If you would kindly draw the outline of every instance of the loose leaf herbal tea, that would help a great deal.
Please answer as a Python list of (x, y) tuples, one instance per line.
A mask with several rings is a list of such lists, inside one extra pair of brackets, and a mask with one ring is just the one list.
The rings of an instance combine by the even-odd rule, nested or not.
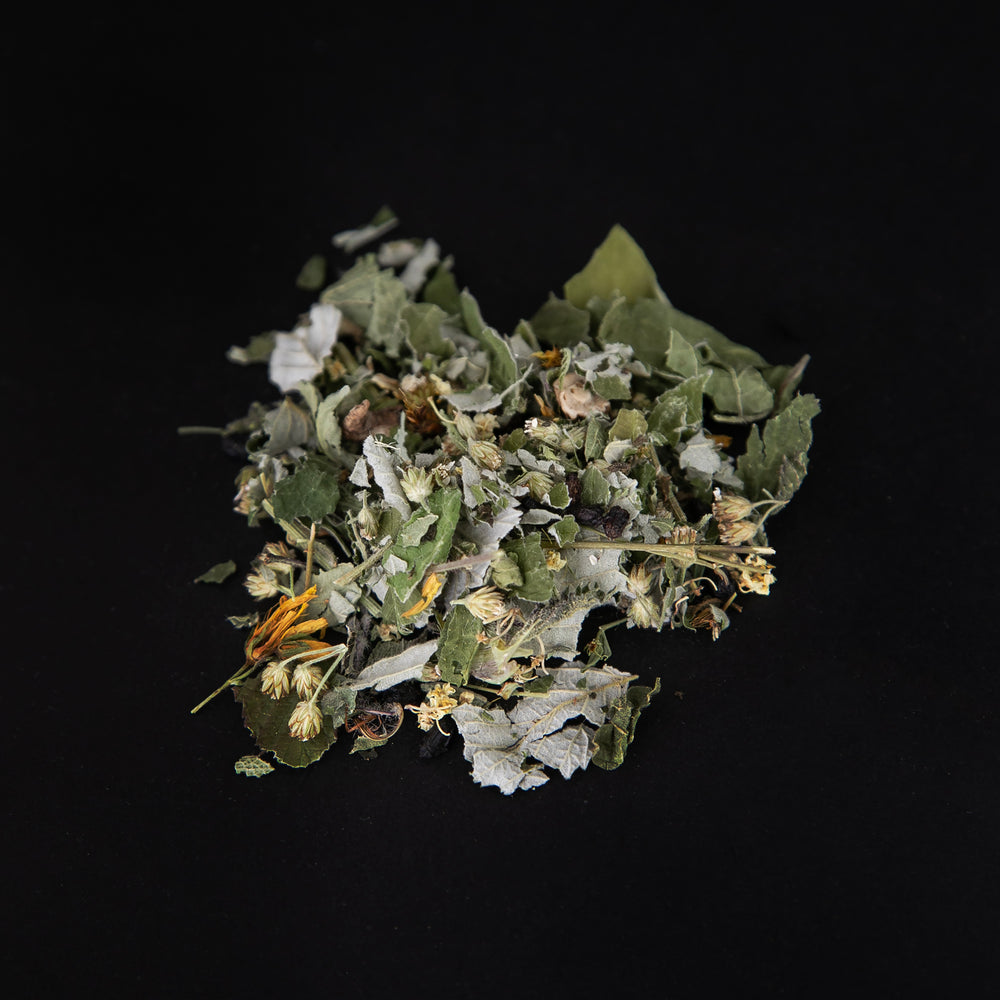
[[(231, 686), (259, 750), (287, 766), (304, 767), (319, 759), (343, 732), (353, 737), (355, 751), (370, 755), (408, 724), (425, 731), (420, 757), (436, 757), (459, 734), (476, 783), (509, 793), (542, 785), (555, 770), (567, 778), (592, 763), (609, 770), (622, 764), (642, 713), (661, 685), (611, 665), (610, 627), (703, 630), (718, 640), (743, 594), (767, 595), (776, 577), (764, 523), (788, 503), (806, 475), (817, 398), (796, 392), (808, 359), (777, 366), (671, 305), (644, 253), (621, 226), (614, 227), (583, 269), (509, 335), (490, 326), (433, 239), (383, 239), (397, 220), (385, 209), (369, 224), (333, 237), (354, 262), (323, 290), (327, 262), (313, 257), (299, 276), (298, 286), (320, 291), (318, 300), (291, 331), (265, 334), (228, 352), (235, 363), (265, 363), (281, 397), (220, 429), (228, 442), (244, 441), (246, 464), (238, 476), (235, 508), (251, 525), (276, 524), (282, 539), (265, 543), (244, 581), (262, 611), (229, 620), (246, 631), (243, 664), (215, 693)], [(604, 606), (620, 613), (584, 643), (580, 633), (588, 613)], [(243, 757), (236, 772), (259, 777), (271, 768), (261, 757)], [(232, 564), (221, 564), (198, 579), (223, 580)]]

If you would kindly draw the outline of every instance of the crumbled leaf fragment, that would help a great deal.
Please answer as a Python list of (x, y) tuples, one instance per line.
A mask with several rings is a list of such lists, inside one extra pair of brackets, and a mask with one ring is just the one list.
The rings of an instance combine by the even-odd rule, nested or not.
[(271, 764), (259, 756), (255, 755), (246, 755), (237, 760), (234, 765), (235, 773), (257, 778), (267, 775), (275, 770)]
[(787, 500), (796, 492), (806, 475), (808, 464), (808, 450), (812, 441), (811, 421), (821, 410), (815, 395), (807, 394), (795, 397), (781, 412), (766, 421), (762, 437), (756, 425), (752, 427), (744, 454), (737, 461), (737, 472), (745, 484), (747, 497), (755, 501), (770, 495), (776, 499)]
[(230, 559), (216, 564), (194, 579), (195, 583), (221, 583), (230, 577), (236, 570), (236, 563)]
[(642, 712), (649, 704), (651, 698), (660, 691), (660, 679), (657, 677), (653, 686), (631, 685), (625, 695), (612, 703), (609, 720), (598, 728), (594, 737), (597, 749), (592, 758), (592, 762), (603, 769), (610, 770), (617, 768), (623, 763), (629, 745), (633, 741), (638, 720)]
[(327, 263), (325, 255), (317, 254), (311, 256), (303, 265), (296, 279), (296, 287), (308, 291), (319, 291), (325, 283)]

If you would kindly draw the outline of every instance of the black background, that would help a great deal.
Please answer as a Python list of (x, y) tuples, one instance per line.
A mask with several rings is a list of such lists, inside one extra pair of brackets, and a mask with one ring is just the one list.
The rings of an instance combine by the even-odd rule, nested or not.
[[(992, 639), (997, 493), (994, 410), (996, 229), (995, 82), (987, 24), (949, 10), (937, 18), (715, 11), (659, 19), (622, 3), (598, 17), (420, 7), (403, 14), (339, 11), (314, 21), (303, 10), (216, 27), (179, 15), (24, 26), (3, 41), (10, 84), (5, 282), (6, 524), (6, 833), (6, 976), (46, 989), (117, 987), (141, 995), (437, 992), (491, 995), (650, 990), (691, 997), (726, 983), (746, 996), (811, 995), (845, 984), (909, 996), (946, 988), (986, 996), (997, 974), (997, 689)], [(583, 264), (615, 221), (641, 243), (674, 303), (780, 363), (812, 354), (803, 388), (822, 397), (809, 475), (797, 500), (771, 524), (779, 580), (769, 599), (750, 600), (718, 643), (691, 633), (615, 633), (615, 664), (664, 681), (622, 769), (587, 772), (508, 798), (473, 785), (458, 746), (434, 762), (418, 761), (412, 726), (373, 762), (349, 756), (343, 740), (316, 766), (255, 781), (234, 775), (231, 762), (254, 748), (228, 695), (191, 718), (188, 710), (238, 664), (241, 641), (223, 619), (253, 606), (236, 577), (218, 588), (189, 582), (211, 564), (233, 557), (243, 568), (265, 539), (230, 510), (237, 467), (212, 437), (177, 437), (178, 424), (221, 424), (274, 395), (262, 369), (229, 365), (224, 349), (266, 329), (288, 329), (312, 299), (293, 285), (302, 261), (388, 201), (403, 219), (398, 234), (436, 237), (493, 325), (508, 332)]]

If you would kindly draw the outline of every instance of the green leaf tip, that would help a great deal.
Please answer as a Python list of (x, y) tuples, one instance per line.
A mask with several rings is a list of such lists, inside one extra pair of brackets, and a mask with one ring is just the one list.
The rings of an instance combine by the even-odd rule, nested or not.
[(666, 297), (659, 287), (654, 269), (645, 254), (630, 234), (620, 224), (615, 224), (584, 268), (564, 284), (564, 297), (574, 306), (584, 309), (592, 298), (610, 299), (617, 294), (625, 297), (629, 303), (646, 298), (666, 301)]

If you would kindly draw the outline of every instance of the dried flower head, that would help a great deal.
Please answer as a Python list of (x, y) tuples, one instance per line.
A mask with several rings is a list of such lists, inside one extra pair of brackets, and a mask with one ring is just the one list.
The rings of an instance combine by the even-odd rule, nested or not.
[(451, 414), (451, 420), (453, 421), (455, 430), (459, 435), (468, 441), (478, 438), (477, 427), (472, 417), (460, 410), (453, 410)]
[(647, 595), (639, 595), (630, 604), (627, 612), (627, 616), (630, 623), (642, 628), (652, 627), (659, 622), (660, 615), (656, 603)]
[(299, 697), (304, 699), (312, 697), (322, 684), (323, 670), (318, 666), (305, 663), (301, 663), (296, 666), (292, 676), (292, 683)]
[(503, 453), (492, 441), (474, 440), (469, 443), (469, 454), (477, 464), (495, 471), (500, 469), (504, 463)]
[(536, 470), (529, 470), (518, 479), (518, 484), (526, 486), (531, 497), (536, 500), (542, 501), (552, 488), (554, 484), (553, 477), (543, 472)]
[(264, 667), (260, 675), (260, 691), (274, 700), (279, 700), (289, 693), (291, 673), (289, 668), (278, 662), (273, 662)]
[(451, 601), (452, 605), (464, 605), (477, 619), (485, 624), (496, 621), (503, 617), (507, 610), (505, 595), (493, 585), (480, 588), (463, 598)]
[(474, 414), (473, 421), (478, 438), (485, 439), (492, 437), (498, 427), (498, 420), (494, 414), (487, 412)]
[(652, 576), (643, 564), (631, 568), (627, 578), (629, 590), (638, 597), (648, 594), (652, 581)]
[(758, 530), (758, 524), (753, 521), (719, 521), (719, 534), (720, 540), (723, 544), (740, 545), (751, 542)]
[(289, 731), (292, 737), (301, 741), (308, 741), (318, 735), (322, 728), (322, 712), (316, 703), (311, 700), (303, 700), (298, 703), (292, 712), (289, 721)]
[(731, 521), (738, 521), (748, 516), (753, 511), (754, 506), (748, 499), (732, 494), (723, 494), (717, 487), (714, 491), (715, 498), (712, 507), (713, 515), (718, 522)]
[(314, 634), (323, 635), (328, 625), (325, 617), (300, 621), (308, 604), (316, 597), (317, 587), (313, 586), (294, 598), (283, 597), (279, 602), (253, 630), (245, 645), (247, 662), (261, 662), (273, 655), (282, 644), (291, 640)]
[(400, 476), (400, 485), (407, 498), (414, 504), (420, 504), (432, 493), (434, 484), (432, 476), (424, 469), (411, 466)]
[(262, 566), (259, 572), (249, 573), (245, 579), (244, 586), (251, 596), (258, 600), (275, 597), (279, 592), (274, 571), (270, 566)]

